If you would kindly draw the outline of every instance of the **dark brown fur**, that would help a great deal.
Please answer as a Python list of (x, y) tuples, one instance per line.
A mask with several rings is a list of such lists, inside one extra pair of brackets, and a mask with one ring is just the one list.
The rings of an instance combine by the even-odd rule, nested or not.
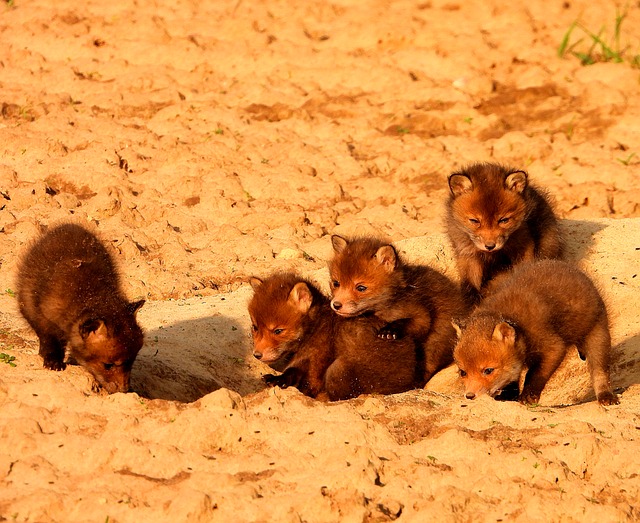
[(135, 319), (135, 314), (145, 300), (129, 303), (121, 292), (117, 273), (110, 255), (95, 235), (80, 225), (68, 223), (49, 230), (32, 245), (19, 264), (17, 286), (20, 311), (39, 337), (40, 345), (39, 351), (45, 368), (59, 371), (65, 368), (65, 346), (69, 351), (70, 358), (87, 369), (96, 380), (95, 386), (102, 386), (110, 393), (128, 391), (131, 367), (143, 343), (143, 334)]
[(429, 381), (433, 375), (453, 362), (452, 353), (455, 340), (455, 333), (450, 320), (465, 316), (466, 308), (458, 287), (444, 275), (429, 267), (404, 263), (390, 244), (376, 238), (364, 237), (349, 240), (334, 234), (332, 241), (334, 248), (334, 257), (329, 263), (333, 299), (330, 304), (336, 313), (347, 318), (369, 314), (378, 318), (384, 325), (379, 334), (383, 337), (400, 334), (414, 339), (419, 348), (417, 357), (422, 368), (423, 384)]
[(463, 293), (471, 303), (476, 303), (492, 278), (516, 264), (537, 259), (557, 259), (563, 256), (563, 244), (557, 220), (547, 196), (544, 192), (529, 185), (527, 172), (488, 163), (479, 163), (449, 175), (450, 197), (447, 204), (447, 231), (453, 245), (460, 275)]
[(516, 267), (511, 275), (500, 282), (493, 293), (482, 302), (459, 329), (460, 338), (453, 354), (466, 388), (465, 395), (469, 400), (486, 392), (495, 397), (504, 389), (517, 390), (519, 378), (524, 366), (528, 368), (519, 401), (526, 404), (537, 403), (546, 384), (563, 360), (570, 347), (576, 346), (582, 359), (587, 359), (597, 399), (603, 405), (616, 404), (618, 400), (609, 383), (609, 373), (611, 342), (606, 307), (596, 287), (584, 273), (565, 262), (556, 260), (545, 260)]
[(389, 341), (378, 338), (377, 333), (381, 323), (372, 318), (342, 319), (332, 313), (328, 299), (310, 282), (290, 273), (280, 273), (263, 280), (251, 278), (254, 295), (248, 306), (252, 324), (255, 357), (273, 366), (284, 361), (286, 366), (282, 375), (276, 376), (270, 374), (265, 376), (267, 383), (283, 387), (294, 386), (308, 396), (320, 399), (341, 400), (367, 393), (391, 394), (412, 389), (416, 383), (415, 344), (410, 340)]

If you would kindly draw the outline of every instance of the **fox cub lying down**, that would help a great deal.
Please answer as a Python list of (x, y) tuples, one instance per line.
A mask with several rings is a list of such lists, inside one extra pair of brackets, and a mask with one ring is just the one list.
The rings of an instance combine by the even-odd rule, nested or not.
[(410, 390), (420, 384), (421, 377), (417, 371), (415, 342), (410, 338), (394, 340), (382, 339), (377, 334), (383, 322), (372, 317), (340, 318), (332, 312), (328, 299), (310, 282), (292, 273), (277, 273), (265, 279), (250, 278), (254, 293), (249, 305), (254, 345), (254, 357), (273, 366), (285, 366), (283, 373), (277, 376), (270, 374), (263, 377), (267, 383), (283, 387), (294, 386), (306, 395), (323, 400), (341, 400), (367, 393), (391, 394)]
[(349, 240), (335, 234), (332, 238), (334, 257), (329, 263), (332, 296), (331, 307), (341, 317), (355, 317), (372, 314), (385, 324), (378, 334), (383, 337), (409, 336), (419, 345), (418, 358), (423, 377), (422, 384), (428, 382), (433, 375), (453, 362), (452, 354), (455, 341), (455, 332), (451, 324), (451, 319), (465, 315), (466, 307), (459, 289), (451, 280), (436, 270), (424, 265), (408, 264), (401, 259), (393, 246), (379, 239), (364, 237)]

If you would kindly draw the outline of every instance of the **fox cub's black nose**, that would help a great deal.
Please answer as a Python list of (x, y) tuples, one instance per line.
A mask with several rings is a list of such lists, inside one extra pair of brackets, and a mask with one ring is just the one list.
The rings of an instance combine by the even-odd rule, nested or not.
[(342, 307), (342, 303), (340, 302), (335, 301), (331, 303), (332, 308), (335, 310), (340, 310)]

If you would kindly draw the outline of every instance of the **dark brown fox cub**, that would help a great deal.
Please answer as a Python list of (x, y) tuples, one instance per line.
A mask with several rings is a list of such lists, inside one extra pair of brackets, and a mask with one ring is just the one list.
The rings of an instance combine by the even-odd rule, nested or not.
[(65, 369), (65, 347), (68, 347), (70, 358), (88, 370), (96, 380), (94, 387), (100, 386), (110, 393), (128, 391), (131, 367), (143, 343), (143, 334), (135, 319), (136, 312), (143, 304), (145, 300), (129, 303), (122, 294), (112, 258), (96, 236), (80, 225), (68, 223), (49, 230), (31, 246), (19, 265), (17, 285), (20, 311), (39, 337), (40, 345), (39, 352), (43, 359), (44, 367), (57, 371)]
[(284, 372), (278, 376), (269, 374), (264, 377), (267, 383), (283, 387), (294, 386), (308, 396), (320, 399), (341, 400), (367, 393), (391, 394), (413, 389), (416, 383), (415, 345), (410, 339), (395, 341), (381, 340), (376, 334), (381, 323), (373, 318), (343, 319), (335, 316), (330, 308), (329, 300), (310, 282), (290, 273), (278, 273), (264, 280), (253, 277), (250, 281), (255, 293), (248, 306), (252, 324), (255, 357), (275, 367), (279, 364), (284, 363)]
[(562, 258), (563, 244), (556, 217), (545, 193), (528, 184), (528, 176), (526, 172), (488, 163), (478, 163), (449, 176), (450, 197), (447, 206), (447, 231), (454, 249), (464, 295), (472, 304), (479, 300), (486, 284), (499, 273), (522, 261), (550, 258)]
[[(524, 366), (528, 368), (519, 401), (526, 404), (537, 403), (546, 384), (563, 360), (570, 347), (576, 346), (582, 359), (587, 360), (596, 397), (600, 404), (611, 405), (620, 402), (610, 386), (609, 372), (611, 344), (606, 307), (596, 287), (584, 273), (565, 262), (554, 260), (545, 260), (517, 267), (511, 276), (500, 281), (493, 293), (487, 297), (458, 329), (459, 340), (453, 354), (464, 384), (466, 398), (471, 399), (485, 393), (501, 399), (516, 399), (519, 379)], [(515, 397), (499, 397), (501, 392), (515, 393)]]
[(332, 296), (331, 307), (341, 317), (353, 317), (369, 314), (379, 319), (383, 326), (379, 332), (380, 337), (399, 334), (413, 338), (419, 346), (418, 355), (419, 365), (422, 369), (423, 385), (437, 372), (451, 364), (455, 335), (451, 320), (465, 316), (466, 308), (458, 287), (444, 275), (429, 267), (404, 263), (392, 245), (375, 238), (365, 237), (348, 240), (335, 234), (332, 238), (334, 257), (329, 263)]

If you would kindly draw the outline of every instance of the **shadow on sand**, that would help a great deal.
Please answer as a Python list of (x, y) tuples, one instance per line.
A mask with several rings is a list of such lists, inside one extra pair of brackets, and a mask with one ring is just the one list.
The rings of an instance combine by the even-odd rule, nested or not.
[(611, 368), (611, 382), (613, 387), (619, 394), (634, 384), (640, 384), (640, 333), (630, 337), (613, 347), (613, 362)]
[(258, 391), (266, 387), (255, 371), (251, 371), (249, 362), (251, 357), (249, 334), (234, 320), (224, 316), (214, 316), (183, 321), (146, 332), (145, 345), (139, 354), (132, 371), (131, 380), (131, 388), (141, 396), (151, 399), (175, 400), (183, 402), (192, 402), (211, 392), (223, 387), (237, 392), (243, 395)]
[[(640, 334), (637, 334), (612, 347), (612, 361), (610, 371), (612, 388), (618, 395), (623, 394), (631, 385), (640, 384)], [(564, 390), (569, 393), (568, 400), (572, 389), (580, 391), (574, 400), (565, 404), (562, 399), (557, 403), (558, 397), (550, 406), (554, 408), (562, 408), (596, 401), (595, 393), (590, 380), (587, 362), (580, 360), (573, 348), (569, 350), (566, 365), (561, 366), (558, 372)], [(620, 401), (624, 402), (623, 396)]]
[(593, 236), (597, 233), (606, 228), (606, 224), (597, 222), (577, 220), (561, 220), (560, 222), (562, 233), (565, 239), (566, 245), (566, 252), (565, 256), (567, 260), (576, 262), (585, 258), (594, 246)]

